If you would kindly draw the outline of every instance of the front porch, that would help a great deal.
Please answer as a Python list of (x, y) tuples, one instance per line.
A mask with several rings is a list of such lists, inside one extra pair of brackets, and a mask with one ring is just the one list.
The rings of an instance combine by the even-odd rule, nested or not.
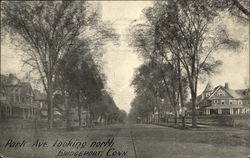
[(38, 113), (39, 109), (38, 108), (27, 106), (29, 107), (18, 106), (2, 105), (0, 107), (0, 118), (1, 120), (10, 119), (34, 119), (37, 115), (38, 117), (39, 111)]
[(248, 113), (249, 109), (247, 107), (239, 106), (209, 106), (211, 107), (206, 107), (204, 111), (205, 115), (235, 115), (244, 114)]

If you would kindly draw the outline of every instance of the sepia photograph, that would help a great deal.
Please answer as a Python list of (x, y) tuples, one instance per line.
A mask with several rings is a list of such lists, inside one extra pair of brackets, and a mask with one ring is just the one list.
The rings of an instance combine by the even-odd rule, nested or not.
[(249, 45), (250, 0), (146, 0), (142, 1), (132, 0), (89, 0), (15, 1), (2, 0), (1, 6), (0, 93), (0, 158), (250, 158), (250, 57)]

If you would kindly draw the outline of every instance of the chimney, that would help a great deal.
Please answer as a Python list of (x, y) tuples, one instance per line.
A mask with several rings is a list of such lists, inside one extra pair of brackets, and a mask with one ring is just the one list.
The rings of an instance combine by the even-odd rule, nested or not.
[(227, 81), (225, 84), (225, 89), (228, 89), (229, 87)]

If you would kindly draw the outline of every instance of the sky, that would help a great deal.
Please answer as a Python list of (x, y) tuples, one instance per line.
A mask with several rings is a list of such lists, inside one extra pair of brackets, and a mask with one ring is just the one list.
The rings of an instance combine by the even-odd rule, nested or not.
[[(152, 2), (148, 1), (100, 1), (92, 3), (100, 3), (102, 7), (102, 17), (104, 21), (110, 21), (120, 36), (120, 45), (109, 44), (105, 46), (106, 52), (103, 57), (105, 63), (104, 68), (107, 78), (107, 86), (112, 92), (115, 102), (119, 108), (129, 112), (130, 107), (130, 103), (135, 96), (134, 90), (130, 85), (135, 69), (139, 67), (143, 62), (136, 53), (133, 48), (129, 47), (126, 37), (128, 33), (128, 28), (133, 20), (135, 20), (141, 17), (143, 9), (152, 5)], [(204, 82), (200, 82), (198, 88), (198, 94), (205, 88), (207, 81), (210, 81), (214, 87), (218, 85), (224, 85), (225, 81), (229, 83), (229, 87), (233, 89), (249, 88), (249, 36), (248, 38), (249, 32), (248, 27), (241, 24), (238, 24), (230, 18), (226, 18), (228, 19), (220, 21), (227, 26), (227, 27), (231, 36), (245, 43), (244, 47), (238, 52), (226, 50), (220, 51), (215, 54), (215, 57), (223, 61), (223, 65), (219, 69), (220, 73), (212, 76)], [(3, 41), (1, 44), (1, 73), (7, 74), (10, 73), (14, 73), (18, 76), (22, 77), (26, 70), (22, 68), (22, 63), (19, 55), (21, 51), (16, 48), (8, 41), (7, 42)]]
[(133, 89), (134, 88), (129, 86), (132, 79), (135, 69), (139, 67), (142, 63), (142, 62), (132, 48), (128, 46), (128, 42), (126, 36), (128, 33), (128, 28), (133, 20), (140, 18), (142, 9), (151, 5), (151, 2), (147, 1), (131, 1), (127, 2), (123, 1), (122, 2), (116, 1), (109, 2), (105, 1), (101, 3), (102, 5), (102, 15), (104, 20), (107, 20), (112, 22), (117, 31), (120, 35), (120, 45), (118, 46), (108, 45), (106, 48), (106, 53), (103, 59), (106, 61), (105, 70), (106, 74), (108, 74), (107, 79), (108, 86), (112, 90), (115, 102), (119, 108), (123, 109), (128, 113), (130, 108), (130, 103), (135, 96)]

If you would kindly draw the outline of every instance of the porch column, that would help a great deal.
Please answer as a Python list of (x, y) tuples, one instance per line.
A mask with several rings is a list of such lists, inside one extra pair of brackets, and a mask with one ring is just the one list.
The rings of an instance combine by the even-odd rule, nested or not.
[(13, 94), (13, 103), (17, 102), (16, 101), (16, 95), (15, 90), (14, 88), (12, 92)]
[(5, 106), (5, 112), (4, 110), (5, 118), (7, 118), (9, 114), (8, 113), (8, 106)]
[(34, 108), (32, 108), (32, 118), (34, 118)]
[(18, 89), (18, 94), (19, 104), (21, 101), (21, 89)]
[(28, 119), (32, 118), (31, 117), (31, 109), (28, 109)]
[(233, 108), (230, 108), (230, 115), (233, 115)]
[(237, 109), (237, 114), (240, 114), (240, 108)]
[(247, 113), (246, 112), (246, 109), (244, 108), (242, 108), (243, 114)]
[(9, 110), (9, 116), (12, 116), (12, 107), (10, 105)]
[(25, 116), (25, 109), (24, 108), (22, 109), (23, 119), (27, 118)]
[(206, 109), (206, 115), (210, 115), (210, 109)]
[[(218, 108), (218, 114), (222, 114), (222, 109), (220, 108)], [(230, 111), (230, 113), (231, 113), (231, 112)]]
[(34, 119), (35, 115), (34, 110), (36, 109), (32, 108), (32, 116)]

